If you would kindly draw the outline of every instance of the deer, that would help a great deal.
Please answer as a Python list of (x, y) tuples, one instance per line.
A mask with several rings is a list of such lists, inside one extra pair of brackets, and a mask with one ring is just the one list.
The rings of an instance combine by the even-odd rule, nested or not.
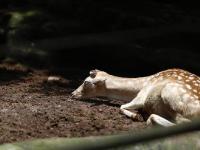
[(148, 76), (132, 78), (114, 76), (106, 72), (95, 69), (90, 71), (89, 75), (77, 89), (72, 92), (72, 98), (79, 99), (83, 99), (97, 97), (105, 97), (109, 99), (126, 100), (130, 102), (120, 106), (120, 111), (125, 115), (130, 118), (135, 119), (140, 119), (140, 115), (141, 116), (137, 110), (141, 109), (148, 113), (148, 118), (146, 121), (147, 125), (156, 125), (164, 127), (169, 127), (178, 124), (186, 122), (191, 122), (193, 118), (200, 116), (200, 77), (188, 71), (180, 69), (174, 68), (176, 69), (168, 69)]

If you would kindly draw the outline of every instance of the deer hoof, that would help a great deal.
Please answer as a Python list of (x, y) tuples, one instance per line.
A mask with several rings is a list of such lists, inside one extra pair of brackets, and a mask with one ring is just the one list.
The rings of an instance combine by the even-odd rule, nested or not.
[(142, 122), (144, 121), (144, 119), (141, 114), (135, 114), (137, 115), (133, 117), (133, 120), (136, 120)]

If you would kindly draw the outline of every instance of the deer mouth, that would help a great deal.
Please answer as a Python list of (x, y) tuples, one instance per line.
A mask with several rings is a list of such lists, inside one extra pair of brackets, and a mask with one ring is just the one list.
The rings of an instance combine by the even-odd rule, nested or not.
[(81, 99), (82, 98), (82, 94), (80, 92), (74, 91), (73, 93), (72, 91), (70, 98), (75, 99)]

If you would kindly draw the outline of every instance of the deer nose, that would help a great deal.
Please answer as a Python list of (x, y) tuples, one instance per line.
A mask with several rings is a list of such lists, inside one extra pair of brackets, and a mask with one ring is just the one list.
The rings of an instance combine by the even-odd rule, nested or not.
[(81, 94), (75, 90), (75, 91), (72, 92), (70, 98), (77, 99), (81, 97)]
[(72, 92), (70, 98), (75, 98), (76, 96), (75, 92), (76, 91)]

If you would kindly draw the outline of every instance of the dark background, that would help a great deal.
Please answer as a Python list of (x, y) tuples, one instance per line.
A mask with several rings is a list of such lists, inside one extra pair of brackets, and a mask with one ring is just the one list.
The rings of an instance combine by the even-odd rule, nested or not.
[(199, 55), (200, 56), (199, 48), (200, 38), (200, 10), (197, 3), (193, 2), (176, 2), (169, 0), (165, 0), (161, 2), (156, 0), (147, 0), (133, 1), (129, 0), (123, 1), (107, 1), (103, 0), (99, 1), (83, 0), (1, 0), (0, 9), (0, 56), (2, 62), (9, 61), (15, 61), (38, 68), (45, 68), (58, 73), (70, 76), (85, 76), (89, 70), (96, 68), (106, 71), (113, 74), (125, 76), (142, 76), (151, 74), (169, 68), (180, 68), (185, 69), (200, 75)]

